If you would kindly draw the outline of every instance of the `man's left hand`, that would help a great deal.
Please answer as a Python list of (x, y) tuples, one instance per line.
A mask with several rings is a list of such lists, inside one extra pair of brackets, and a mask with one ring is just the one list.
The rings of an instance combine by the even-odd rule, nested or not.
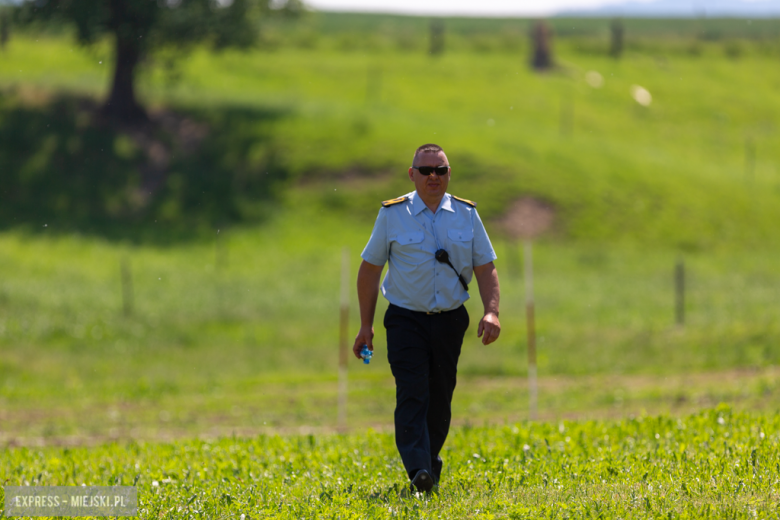
[(499, 320), (497, 315), (491, 312), (489, 312), (483, 316), (479, 323), (478, 332), (478, 337), (482, 337), (482, 341), (483, 345), (487, 345), (495, 341), (499, 337), (501, 328)]

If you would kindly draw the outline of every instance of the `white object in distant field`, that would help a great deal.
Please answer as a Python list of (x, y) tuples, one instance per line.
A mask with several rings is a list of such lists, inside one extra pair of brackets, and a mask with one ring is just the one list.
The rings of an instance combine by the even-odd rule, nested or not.
[(593, 88), (601, 88), (604, 84), (604, 78), (599, 72), (591, 70), (586, 73), (585, 78), (586, 82)]
[(633, 98), (636, 102), (643, 106), (649, 106), (652, 101), (652, 96), (648, 90), (640, 86), (636, 85), (632, 85), (630, 90)]

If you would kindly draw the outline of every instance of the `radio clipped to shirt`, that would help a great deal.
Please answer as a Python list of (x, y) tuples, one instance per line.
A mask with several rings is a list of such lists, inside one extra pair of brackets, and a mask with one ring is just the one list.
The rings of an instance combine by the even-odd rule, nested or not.
[(447, 251), (443, 249), (440, 249), (435, 252), (435, 257), (437, 261), (441, 263), (445, 263), (451, 267), (458, 277), (459, 281), (468, 293), (468, 285), (463, 277), (452, 264), (449, 259), (449, 256)]

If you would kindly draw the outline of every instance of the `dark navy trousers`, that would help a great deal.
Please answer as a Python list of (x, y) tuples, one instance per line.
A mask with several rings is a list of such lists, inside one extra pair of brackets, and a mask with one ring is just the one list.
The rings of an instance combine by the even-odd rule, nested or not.
[(397, 446), (405, 468), (411, 479), (419, 469), (427, 469), (438, 483), (441, 474), (442, 461), (439, 455), (448, 434), (451, 418), (451, 401), (456, 384), (457, 364), (464, 336), (469, 324), (469, 317), (464, 305), (451, 311), (430, 315), (405, 309), (391, 304), (385, 314), (384, 323), (387, 333), (388, 360), (396, 382), (395, 435)]

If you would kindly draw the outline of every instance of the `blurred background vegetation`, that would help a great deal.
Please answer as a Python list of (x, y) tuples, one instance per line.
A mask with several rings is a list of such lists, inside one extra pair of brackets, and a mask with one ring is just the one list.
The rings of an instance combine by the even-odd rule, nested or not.
[[(540, 374), (548, 386), (545, 414), (627, 413), (667, 406), (694, 406), (697, 398), (740, 400), (759, 406), (777, 392), (772, 367), (780, 360), (777, 256), (780, 233), (780, 152), (777, 146), (780, 23), (773, 19), (619, 20), (624, 40), (615, 51), (613, 19), (549, 19), (554, 67), (542, 73), (530, 68), (532, 20), (441, 18), (310, 12), (290, 3), (287, 9), (255, 11), (253, 44), (238, 48), (189, 41), (185, 48), (164, 42), (148, 48), (134, 73), (135, 94), (144, 114), (130, 118), (105, 111), (115, 66), (114, 40), (105, 32), (82, 47), (71, 21), (28, 18), (4, 8), (8, 36), (0, 53), (0, 397), (8, 438), (76, 434), (109, 435), (104, 409), (133, 410), (122, 421), (110, 420), (111, 435), (125, 435), (140, 421), (153, 428), (201, 428), (206, 423), (246, 426), (335, 425), (340, 250), (349, 248), (354, 273), (381, 201), (411, 191), (405, 172), (415, 146), (432, 141), (446, 148), (453, 168), (451, 192), (476, 201), (498, 253), (502, 290), (502, 339), (486, 349), (469, 330), (461, 366), (463, 390), (455, 398), (471, 417), (493, 418), (524, 413), (525, 337), (520, 253), (506, 223), (516, 202), (531, 199), (552, 214), (552, 227), (537, 243)], [(393, 387), (382, 350), (384, 332), (378, 319), (376, 362), (351, 371), (361, 396), (349, 406), (357, 424), (390, 423)], [(686, 325), (674, 322), (673, 268), (681, 258), (689, 269)], [(744, 373), (762, 376), (738, 378), (732, 386), (712, 382)], [(651, 103), (638, 103), (636, 86), (652, 95)], [(482, 309), (479, 300), (468, 302), (474, 322)], [(652, 378), (637, 391), (637, 376)], [(352, 325), (358, 324), (353, 294)]]

